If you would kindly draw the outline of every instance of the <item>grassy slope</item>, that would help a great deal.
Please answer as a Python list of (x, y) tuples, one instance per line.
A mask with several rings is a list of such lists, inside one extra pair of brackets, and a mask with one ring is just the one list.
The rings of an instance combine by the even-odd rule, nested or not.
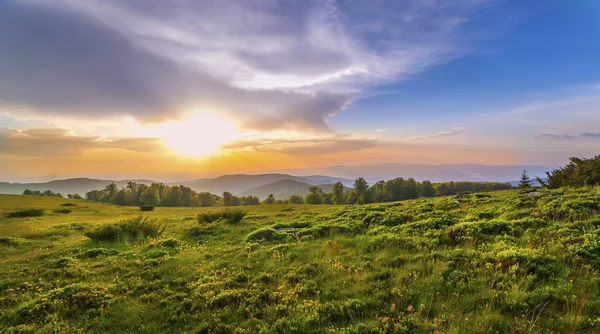
[[(367, 332), (393, 332), (488, 333), (522, 332), (591, 333), (600, 331), (600, 303), (598, 269), (600, 262), (600, 189), (565, 190), (562, 197), (532, 197), (509, 191), (493, 193), (491, 198), (471, 196), (458, 205), (450, 197), (356, 207), (336, 206), (273, 205), (244, 208), (249, 213), (240, 224), (216, 223), (202, 226), (195, 221), (195, 214), (218, 208), (159, 208), (146, 214), (168, 227), (161, 239), (135, 243), (95, 243), (83, 235), (101, 225), (135, 217), (141, 213), (135, 208), (61, 199), (0, 195), (0, 213), (23, 208), (47, 208), (47, 215), (35, 218), (0, 218), (0, 327), (2, 332), (208, 332), (324, 332), (328, 331)], [(253, 233), (263, 228), (293, 226), (300, 228), (296, 232)], [(76, 203), (71, 214), (55, 214), (50, 211), (69, 201)], [(270, 236), (271, 240), (256, 240), (256, 235)]]

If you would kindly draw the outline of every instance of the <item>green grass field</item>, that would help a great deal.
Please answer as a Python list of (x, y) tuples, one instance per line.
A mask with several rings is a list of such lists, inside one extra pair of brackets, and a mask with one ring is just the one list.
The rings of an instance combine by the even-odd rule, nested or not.
[[(248, 214), (236, 225), (223, 220), (210, 223), (198, 223), (198, 213), (219, 211), (223, 208), (158, 208), (150, 212), (140, 212), (139, 208), (46, 197), (0, 195), (0, 322), (0, 333), (101, 333), (105, 332), (176, 333), (313, 333), (332, 332), (363, 333), (600, 333), (600, 188), (560, 189), (558, 193), (533, 196), (507, 191), (470, 195), (457, 203), (454, 197), (447, 197), (358, 206), (298, 205), (266, 205), (241, 208)], [(116, 238), (112, 241), (95, 241), (85, 236), (105, 233), (108, 224), (124, 223), (142, 214), (154, 222), (159, 237)], [(6, 213), (33, 208), (45, 208), (44, 216), (8, 219)], [(118, 228), (140, 229), (139, 225), (129, 223)], [(77, 206), (60, 206), (68, 202)]]

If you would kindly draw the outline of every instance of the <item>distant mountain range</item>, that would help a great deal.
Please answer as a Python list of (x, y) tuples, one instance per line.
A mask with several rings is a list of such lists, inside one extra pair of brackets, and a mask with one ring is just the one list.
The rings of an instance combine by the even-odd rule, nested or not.
[(350, 166), (332, 166), (328, 167), (285, 170), (280, 172), (295, 175), (311, 175), (315, 174), (326, 175), (332, 175), (343, 178), (354, 179), (359, 176), (364, 178), (371, 183), (381, 180), (386, 180), (401, 176), (405, 178), (412, 177), (418, 181), (429, 180), (433, 182), (456, 181), (468, 181), (483, 182), (488, 181), (507, 182), (519, 179), (523, 170), (527, 170), (530, 177), (533, 179), (537, 176), (544, 178), (546, 172), (558, 168), (558, 166), (509, 165), (502, 165), (492, 166), (473, 164), (449, 164), (437, 165), (415, 164), (393, 163), (383, 163), (381, 164)]
[[(248, 196), (250, 195), (259, 197), (262, 200), (266, 198), (272, 193), (276, 199), (287, 199), (293, 195), (305, 196), (309, 193), (308, 188), (313, 185), (305, 182), (302, 182), (291, 179), (284, 179), (271, 183), (252, 188), (239, 194), (241, 196)], [(334, 184), (320, 184), (319, 186), (323, 192), (331, 192)]]
[[(467, 164), (457, 165), (425, 165), (388, 163), (371, 165), (355, 166), (340, 166), (291, 170), (286, 173), (276, 173), (252, 175), (238, 174), (169, 183), (165, 183), (171, 185), (185, 185), (198, 192), (209, 192), (221, 195), (225, 190), (237, 195), (251, 195), (265, 198), (272, 193), (279, 199), (283, 199), (295, 194), (305, 196), (308, 192), (308, 187), (312, 185), (318, 185), (326, 192), (330, 191), (333, 184), (340, 181), (347, 187), (351, 187), (355, 178), (361, 176), (368, 180), (370, 184), (380, 180), (386, 180), (401, 176), (405, 178), (413, 177), (418, 181), (429, 180), (434, 182), (451, 181), (489, 181), (510, 182), (519, 178), (523, 170), (527, 170), (532, 180), (536, 176), (544, 177), (546, 171), (550, 171), (557, 167), (549, 166), (491, 166)], [(0, 193), (13, 194), (20, 194), (26, 189), (34, 190), (59, 192), (63, 195), (77, 193), (84, 195), (87, 191), (102, 189), (110, 183), (115, 183), (120, 188), (125, 186), (130, 180), (106, 180), (85, 178), (64, 179), (41, 183), (12, 183), (0, 182)], [(143, 180), (131, 180), (137, 183), (150, 184), (157, 181), (141, 179)]]
[[(324, 191), (330, 191), (334, 183), (341, 182), (346, 186), (352, 185), (353, 180), (319, 175), (301, 177), (284, 174), (269, 174), (249, 175), (238, 174), (234, 175), (224, 175), (213, 179), (209, 178), (170, 183), (164, 183), (170, 185), (182, 185), (187, 186), (198, 192), (210, 192), (216, 194), (221, 194), (226, 191), (244, 196), (251, 195), (266, 198), (270, 193), (277, 194), (276, 199), (285, 199), (293, 194), (304, 195), (308, 194), (308, 187), (312, 185), (326, 184), (321, 186)], [(99, 190), (111, 183), (115, 183), (119, 189), (126, 186), (129, 181), (147, 185), (160, 182), (151, 180), (107, 180), (84, 178), (72, 178), (74, 179), (57, 180), (41, 183), (12, 183), (0, 182), (0, 193), (9, 194), (22, 194), (25, 189), (44, 191), (49, 190), (60, 193), (64, 195), (77, 193), (82, 195), (92, 190)], [(265, 196), (264, 191), (269, 191)]]

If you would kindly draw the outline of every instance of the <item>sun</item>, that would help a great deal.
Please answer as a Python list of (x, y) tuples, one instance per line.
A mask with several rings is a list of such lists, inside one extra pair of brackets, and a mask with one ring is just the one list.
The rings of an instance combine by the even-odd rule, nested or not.
[(214, 113), (199, 112), (191, 115), (181, 121), (164, 123), (158, 126), (152, 131), (154, 136), (164, 139), (164, 145), (178, 154), (186, 156), (204, 157), (218, 151), (221, 145), (238, 139), (240, 135), (236, 130), (236, 125), (232, 122)]

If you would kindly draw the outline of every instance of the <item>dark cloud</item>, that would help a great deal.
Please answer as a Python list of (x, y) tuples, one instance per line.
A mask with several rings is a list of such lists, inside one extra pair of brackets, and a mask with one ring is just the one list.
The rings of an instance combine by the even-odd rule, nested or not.
[(544, 133), (540, 135), (540, 137), (553, 139), (560, 140), (567, 140), (574, 139), (575, 137), (571, 135), (567, 135), (553, 134)]
[(82, 118), (101, 118), (129, 114), (142, 121), (161, 121), (180, 117), (183, 110), (189, 106), (222, 112), (236, 119), (245, 127), (259, 130), (289, 128), (298, 129), (327, 130), (326, 118), (338, 112), (348, 104), (351, 96), (328, 91), (306, 92), (293, 92), (236, 88), (206, 73), (191, 70), (141, 49), (103, 25), (67, 11), (63, 11), (50, 7), (40, 7), (20, 2), (10, 2), (0, 13), (0, 45), (10, 45), (0, 48), (0, 106), (25, 106), (40, 114), (76, 116)]
[(581, 134), (581, 137), (594, 138), (600, 138), (600, 133), (594, 133), (586, 132)]
[(308, 139), (297, 140), (281, 139), (259, 139), (248, 141), (239, 141), (221, 146), (222, 149), (251, 149), (255, 151), (266, 152), (276, 152), (295, 155), (307, 155), (328, 154), (347, 151), (353, 151), (372, 148), (378, 145), (378, 140), (367, 138), (352, 138), (342, 135), (337, 135), (330, 138)]
[(136, 138), (114, 139), (107, 139), (95, 136), (77, 136), (72, 134), (69, 130), (63, 129), (39, 129), (19, 130), (7, 128), (0, 128), (0, 142), (3, 143), (1, 154), (6, 155), (22, 156), (51, 157), (72, 156), (81, 154), (84, 150), (100, 148), (112, 148), (121, 149), (139, 152), (155, 152), (162, 151), (164, 148), (160, 139), (152, 138)]
[(182, 113), (200, 110), (225, 114), (235, 119), (244, 127), (259, 130), (286, 129), (328, 131), (327, 118), (345, 108), (364, 82), (379, 83), (426, 69), (454, 56), (451, 34), (480, 1), (460, 0), (451, 2), (422, 0), (362, 2), (350, 1), (204, 1), (182, 0), (175, 4), (159, 0), (86, 0), (9, 0), (0, 4), (0, 109), (26, 111), (49, 117), (56, 115), (91, 119), (130, 115), (143, 122), (163, 121), (182, 117)]

